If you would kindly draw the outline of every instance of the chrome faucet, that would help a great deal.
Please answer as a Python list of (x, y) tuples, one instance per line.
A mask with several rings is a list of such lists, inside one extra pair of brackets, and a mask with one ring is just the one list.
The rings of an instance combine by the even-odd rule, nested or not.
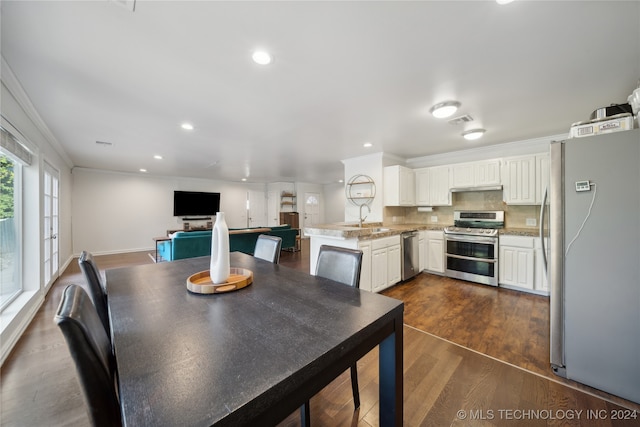
[(366, 204), (362, 204), (361, 206), (360, 204), (359, 221), (359, 226), (361, 229), (363, 225), (363, 221), (367, 218), (362, 216), (362, 208), (366, 206), (369, 213), (371, 213), (370, 207)]

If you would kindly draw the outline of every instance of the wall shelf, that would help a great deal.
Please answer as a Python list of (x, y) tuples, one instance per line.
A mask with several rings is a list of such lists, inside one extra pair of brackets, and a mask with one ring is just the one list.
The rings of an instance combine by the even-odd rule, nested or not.
[(296, 195), (295, 193), (283, 191), (280, 196), (281, 198), (281, 204), (280, 202), (281, 207), (291, 207), (293, 208), (296, 204)]
[(356, 175), (350, 178), (345, 187), (345, 194), (347, 199), (353, 204), (357, 206), (367, 205), (371, 204), (375, 197), (376, 193), (376, 188), (375, 183), (372, 178), (366, 175)]

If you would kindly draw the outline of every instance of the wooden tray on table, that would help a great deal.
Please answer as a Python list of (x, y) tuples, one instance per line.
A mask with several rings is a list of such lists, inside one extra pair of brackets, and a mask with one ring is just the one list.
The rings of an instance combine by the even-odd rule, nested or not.
[(192, 275), (187, 279), (186, 284), (189, 291), (200, 294), (209, 294), (229, 292), (243, 288), (251, 284), (253, 280), (253, 272), (249, 269), (230, 267), (230, 275), (226, 282), (219, 284), (214, 284), (211, 280), (209, 270), (199, 272)]

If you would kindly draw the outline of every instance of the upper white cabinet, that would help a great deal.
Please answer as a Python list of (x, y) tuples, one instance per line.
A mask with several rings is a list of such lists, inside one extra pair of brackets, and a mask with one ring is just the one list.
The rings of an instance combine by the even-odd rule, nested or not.
[(384, 206), (415, 206), (415, 197), (416, 193), (415, 186), (415, 178), (413, 170), (400, 165), (384, 167)]
[(456, 164), (452, 166), (452, 188), (461, 187), (471, 187), (475, 185), (474, 168), (474, 163), (463, 163), (461, 164)]
[(452, 165), (452, 188), (469, 187), (475, 187), (491, 185), (497, 185), (501, 184), (501, 179), (500, 175), (501, 163), (501, 159), (494, 159), (492, 160), (480, 161), (476, 162), (464, 163)]
[(415, 174), (416, 198), (415, 196), (416, 205), (421, 206), (429, 206), (431, 202), (430, 200), (429, 181), (429, 168), (424, 168), (420, 169), (416, 169)]
[(534, 205), (536, 202), (536, 155), (528, 155), (508, 158), (504, 159), (504, 164), (502, 177), (503, 187), (503, 199), (508, 204)]
[(451, 206), (451, 200), (450, 187), (451, 179), (451, 168), (448, 166), (439, 166), (417, 169), (415, 171), (415, 205), (420, 206)]
[(448, 166), (438, 166), (429, 168), (429, 189), (431, 205), (436, 206), (451, 206), (451, 201), (450, 185), (451, 179), (451, 168)]

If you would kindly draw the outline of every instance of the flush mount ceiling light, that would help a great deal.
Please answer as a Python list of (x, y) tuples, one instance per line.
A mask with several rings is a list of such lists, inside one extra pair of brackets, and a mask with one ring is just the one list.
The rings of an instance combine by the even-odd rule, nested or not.
[(482, 137), (486, 131), (487, 130), (478, 128), (479, 129), (473, 129), (463, 132), (462, 135), (465, 139), (470, 140), (476, 140)]
[(181, 124), (181, 128), (185, 130), (193, 130), (194, 128), (194, 126), (190, 123), (186, 122)]
[(272, 57), (269, 53), (265, 51), (258, 50), (253, 52), (252, 56), (252, 60), (256, 63), (260, 65), (267, 65), (271, 63), (272, 61)]
[(456, 101), (445, 101), (435, 105), (429, 110), (432, 115), (437, 118), (444, 118), (449, 117), (455, 113), (461, 104)]

